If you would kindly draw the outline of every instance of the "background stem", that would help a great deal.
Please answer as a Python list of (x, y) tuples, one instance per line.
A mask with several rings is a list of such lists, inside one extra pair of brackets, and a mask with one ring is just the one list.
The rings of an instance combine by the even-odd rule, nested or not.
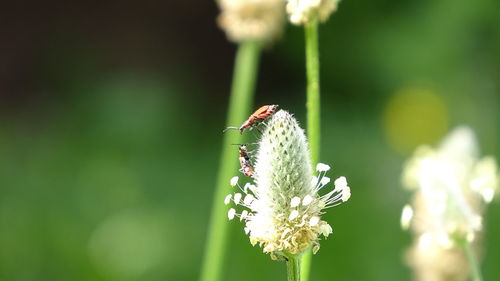
[[(232, 144), (241, 142), (239, 131), (228, 131), (223, 136), (223, 144), (219, 169), (209, 225), (204, 257), (200, 277), (200, 281), (217, 281), (221, 280), (221, 273), (228, 234), (227, 208), (223, 203), (224, 197), (232, 191), (229, 182), (230, 178), (235, 175), (238, 167), (238, 156), (237, 151)], [(251, 41), (240, 43), (236, 56), (227, 121), (227, 126), (239, 126), (250, 114), (256, 81), (257, 71), (260, 53), (260, 47), (259, 43)]]
[(475, 257), (470, 244), (466, 239), (463, 239), (462, 243), (461, 243), (465, 253), (471, 270), (472, 280), (475, 281), (483, 281), (480, 269), (476, 258)]
[(301, 280), (300, 271), (300, 263), (301, 257), (299, 256), (294, 255), (290, 255), (288, 256), (287, 257), (287, 280), (290, 281), (299, 281)]
[[(318, 31), (318, 25), (316, 20), (312, 20), (310, 23), (306, 24), (305, 29), (306, 61), (307, 83), (307, 102), (306, 106), (307, 110), (307, 132), (310, 148), (312, 162), (313, 168), (319, 162), (320, 142), (320, 104), (319, 69)], [(307, 281), (308, 279), (311, 263), (312, 253), (310, 249), (303, 255), (302, 262), (301, 273), (302, 281)]]

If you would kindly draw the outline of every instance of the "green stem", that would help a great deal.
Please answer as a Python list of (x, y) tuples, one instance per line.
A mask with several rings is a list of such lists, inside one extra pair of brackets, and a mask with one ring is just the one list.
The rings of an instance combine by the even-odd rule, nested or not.
[(465, 253), (471, 270), (472, 280), (475, 281), (483, 281), (481, 273), (476, 257), (475, 257), (470, 244), (465, 238), (461, 243)]
[[(241, 142), (239, 132), (235, 131), (228, 131), (223, 136), (223, 143), (221, 159), (213, 202), (205, 248), (204, 257), (200, 277), (200, 281), (217, 281), (221, 280), (221, 272), (228, 239), (228, 232), (227, 209), (223, 202), (225, 196), (232, 191), (228, 182), (237, 170), (238, 164), (238, 160), (237, 153), (231, 144), (237, 143)], [(237, 126), (243, 122), (247, 118), (250, 113), (255, 88), (258, 65), (261, 47), (257, 42), (248, 41), (241, 43), (238, 49), (235, 62), (233, 78), (227, 121), (227, 126)]]
[(313, 21), (305, 26), (306, 55), (307, 87), (307, 131), (310, 147), (312, 161), (313, 165), (317, 164), (319, 160), (320, 136), (320, 92), (319, 61), (318, 38), (318, 26), (316, 21)]
[(299, 281), (301, 280), (300, 267), (300, 263), (301, 257), (296, 255), (291, 255), (287, 256), (287, 280), (290, 281)]
[[(307, 82), (307, 131), (313, 168), (319, 162), (320, 143), (320, 98), (319, 65), (318, 34), (318, 25), (316, 19), (305, 25), (306, 62)], [(309, 249), (303, 256), (302, 261), (301, 274), (303, 281), (307, 281), (308, 279), (311, 265), (312, 253)]]

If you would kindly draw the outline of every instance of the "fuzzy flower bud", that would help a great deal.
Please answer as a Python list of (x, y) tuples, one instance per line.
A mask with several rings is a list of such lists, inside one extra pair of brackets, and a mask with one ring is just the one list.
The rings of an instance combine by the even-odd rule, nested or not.
[(274, 40), (282, 33), (284, 26), (285, 16), (283, 0), (218, 0), (221, 12), (218, 18), (218, 24), (226, 33), (227, 37), (234, 42), (239, 42), (247, 40), (256, 40), (262, 42), (269, 42)]
[(426, 146), (418, 148), (413, 157), (407, 163), (403, 173), (403, 182), (406, 188), (414, 191), (411, 207), (407, 206), (403, 209), (402, 220), (403, 227), (410, 228), (415, 238), (414, 244), (408, 252), (407, 261), (414, 269), (417, 280), (467, 280), (468, 266), (456, 266), (460, 264), (467, 264), (464, 254), (459, 248), (456, 242), (466, 240), (476, 248), (478, 247), (478, 239), (482, 230), (482, 213), (487, 203), (491, 201), (498, 186), (498, 171), (495, 160), (491, 157), (479, 158), (479, 150), (474, 132), (469, 127), (458, 127), (448, 135), (437, 149)]
[(317, 166), (318, 176), (314, 178), (311, 164), (307, 140), (303, 130), (299, 126), (295, 118), (286, 111), (281, 110), (270, 118), (259, 142), (255, 163), (255, 184), (248, 191), (253, 193), (252, 202), (238, 204), (249, 209), (245, 216), (246, 224), (245, 230), (248, 234), (253, 245), (259, 244), (265, 253), (270, 253), (272, 257), (281, 256), (285, 253), (300, 254), (312, 245), (315, 253), (319, 248), (319, 238), (321, 234), (325, 237), (332, 233), (332, 228), (328, 223), (320, 219), (323, 209), (338, 205), (347, 200), (350, 195), (350, 189), (345, 178), (337, 179), (336, 189), (319, 196), (319, 191), (331, 181), (324, 175), (330, 167), (323, 164)]
[(336, 10), (338, 5), (339, 0), (288, 0), (286, 8), (289, 18), (290, 22), (296, 25), (303, 25), (309, 23), (313, 19), (317, 17), (322, 22), (326, 21), (329, 18), (330, 14)]

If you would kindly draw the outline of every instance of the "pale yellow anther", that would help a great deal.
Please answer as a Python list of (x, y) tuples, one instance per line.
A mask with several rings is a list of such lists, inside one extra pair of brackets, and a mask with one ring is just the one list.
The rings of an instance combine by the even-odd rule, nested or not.
[(309, 221), (309, 226), (313, 227), (317, 225), (319, 223), (320, 219), (319, 217), (315, 216), (313, 216)]
[(296, 210), (293, 210), (290, 214), (288, 220), (291, 221), (297, 218), (299, 214), (300, 213)]
[(238, 184), (239, 177), (237, 176), (233, 176), (235, 177), (232, 177), (230, 181), (230, 185), (234, 187), (235, 186)]
[(225, 198), (224, 200), (224, 204), (227, 205), (229, 204), (232, 197), (232, 194), (228, 194)]
[(247, 210), (243, 210), (240, 217), (240, 221), (241, 221), (247, 218), (248, 214), (248, 211)]
[(298, 197), (296, 196), (292, 198), (290, 203), (290, 207), (294, 208), (300, 205), (301, 199)]
[(335, 191), (339, 191), (344, 189), (347, 185), (347, 181), (345, 177), (341, 176), (334, 181)]
[(325, 176), (321, 179), (321, 185), (323, 186), (329, 183), (330, 182), (330, 178)]
[(230, 208), (232, 209), (229, 209), (228, 214), (228, 219), (231, 220), (235, 217), (236, 211), (234, 208)]
[(346, 186), (346, 188), (345, 186), (342, 192), (342, 201), (344, 202), (348, 201), (351, 196), (351, 194), (350, 187)]
[(313, 197), (309, 195), (306, 195), (302, 201), (302, 205), (304, 206), (308, 206), (313, 200)]
[(234, 196), (233, 201), (234, 199), (235, 204), (239, 204), (242, 197), (242, 194), (240, 193), (236, 193)]
[(247, 194), (244, 199), (243, 202), (244, 204), (248, 206), (251, 205), (251, 204), (255, 199), (253, 195), (249, 194)]

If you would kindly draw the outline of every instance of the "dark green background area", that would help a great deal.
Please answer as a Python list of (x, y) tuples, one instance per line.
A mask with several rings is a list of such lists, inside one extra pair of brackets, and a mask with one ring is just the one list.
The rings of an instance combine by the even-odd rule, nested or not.
[[(218, 164), (229, 92), (235, 47), (216, 26), (217, 6), (211, 1), (105, 1), (99, 4), (73, 4), (57, 1), (7, 3), (0, 13), (3, 22), (0, 36), (0, 280), (18, 281), (31, 280), (197, 280)], [(483, 154), (499, 156), (500, 60), (500, 2), (496, 0), (422, 0), (396, 1), (346, 0), (341, 3), (338, 12), (320, 28), (322, 107), (322, 134), (321, 161), (332, 165), (331, 177), (346, 176), (353, 193), (347, 204), (329, 210), (324, 217), (333, 227), (333, 235), (321, 243), (321, 251), (313, 258), (312, 280), (409, 280), (412, 274), (403, 261), (404, 252), (412, 238), (399, 227), (400, 210), (411, 196), (400, 185), (402, 166), (420, 139), (435, 145), (442, 136), (456, 125), (467, 124), (477, 132)], [(278, 104), (294, 114), (305, 125), (305, 86), (303, 32), (301, 28), (288, 26), (282, 39), (262, 53), (255, 105)], [(241, 223), (233, 221), (224, 272), (225, 280), (285, 280), (285, 264), (273, 261), (250, 244)], [(487, 210), (483, 268), (485, 280), (495, 280), (500, 274), (500, 224), (500, 203), (497, 199)], [(387, 110), (396, 97), (404, 97), (405, 89), (413, 89), (423, 106), (416, 109), (413, 103), (403, 104), (396, 113)], [(418, 92), (429, 93), (447, 109), (428, 116), (427, 99)], [(445, 128), (436, 129), (434, 117), (446, 119)], [(396, 138), (389, 133), (391, 123), (396, 127)]]

